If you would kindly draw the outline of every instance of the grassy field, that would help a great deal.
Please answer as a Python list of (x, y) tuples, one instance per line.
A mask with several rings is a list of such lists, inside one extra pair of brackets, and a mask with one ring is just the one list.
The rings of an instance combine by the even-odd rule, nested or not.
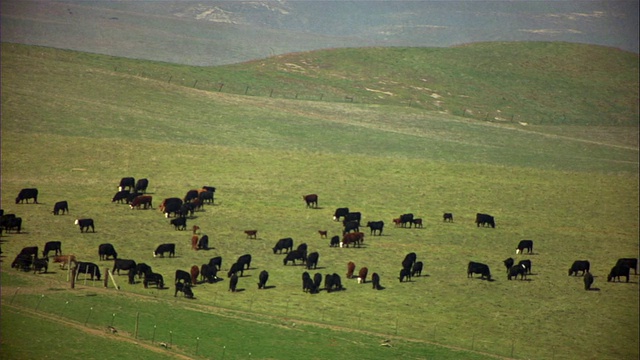
[[(613, 126), (606, 118), (590, 127), (578, 124), (557, 126), (484, 121), (396, 104), (350, 103), (238, 95), (196, 88), (117, 70), (130, 60), (39, 48), (2, 44), (2, 209), (24, 218), (24, 233), (2, 236), (2, 295), (4, 327), (19, 327), (21, 315), (31, 316), (32, 309), (100, 330), (114, 320), (125, 336), (133, 334), (136, 312), (139, 316), (142, 342), (166, 341), (166, 330), (173, 331), (176, 355), (214, 357), (221, 347), (249, 349), (254, 358), (299, 358), (313, 352), (319, 358), (341, 358), (345, 354), (361, 353), (363, 358), (388, 358), (387, 349), (408, 358), (482, 358), (489, 355), (537, 359), (633, 359), (638, 357), (638, 276), (632, 276), (630, 284), (608, 283), (605, 276), (619, 257), (638, 257), (638, 123)], [(228, 281), (195, 286), (196, 300), (173, 298), (173, 290), (143, 289), (142, 284), (128, 285), (124, 275), (115, 276), (122, 290), (101, 290), (101, 282), (80, 283), (77, 290), (67, 290), (66, 273), (52, 266), (46, 275), (18, 274), (9, 264), (20, 248), (60, 239), (64, 251), (109, 268), (111, 261), (98, 261), (97, 244), (112, 242), (121, 257), (147, 263), (171, 284), (174, 271), (205, 263), (213, 256), (222, 256), (224, 270), (241, 254), (253, 254), (252, 268), (239, 280), (240, 293), (227, 292)], [(216, 203), (187, 221), (209, 236), (212, 250), (195, 252), (189, 248), (190, 232), (174, 231), (156, 208), (163, 197), (183, 197), (187, 190), (205, 185), (217, 186)], [(341, 274), (347, 291), (309, 295), (300, 291), (302, 266), (282, 266), (282, 256), (273, 254), (270, 247), (285, 236), (320, 253), (319, 272)], [(340, 225), (330, 219), (335, 208), (346, 206), (363, 213), (364, 221), (385, 220), (384, 236), (366, 236), (363, 249), (331, 249), (316, 231), (328, 230), (330, 236), (340, 233)], [(148, 177), (156, 209), (139, 211), (111, 202), (121, 176)], [(508, 281), (501, 261), (508, 257), (532, 259), (533, 272), (528, 281)], [(381, 275), (383, 291), (344, 278), (348, 260)], [(425, 264), (423, 275), (406, 284), (396, 279), (404, 254), (414, 251)], [(584, 292), (581, 278), (567, 277), (569, 265), (580, 258), (590, 260), (598, 291)], [(490, 265), (495, 282), (466, 278), (466, 264), (471, 260)], [(426, 221), (423, 229), (392, 228), (391, 219), (410, 211)], [(13, 204), (18, 190), (34, 186), (40, 190), (39, 205)], [(157, 244), (176, 242), (177, 258), (152, 258), (151, 253)], [(476, 211), (495, 215), (497, 228), (477, 228), (473, 222)], [(81, 234), (73, 223), (77, 217), (93, 217), (97, 233)], [(515, 256), (514, 248), (525, 237), (535, 240), (534, 255)], [(167, 74), (175, 72), (175, 65), (135, 62), (136, 66)], [(257, 274), (263, 269), (269, 270), (271, 290), (257, 291)], [(71, 215), (51, 216), (54, 202), (69, 200)], [(301, 194), (319, 193), (319, 209), (306, 209)], [(152, 324), (162, 321), (163, 338), (151, 339)], [(243, 70), (227, 68), (230, 81), (242, 82)], [(442, 223), (442, 212), (454, 212), (455, 223)], [(242, 233), (247, 229), (258, 229), (258, 239), (250, 240)], [(246, 359), (245, 353), (230, 350), (225, 356)], [(389, 349), (378, 344), (389, 337), (395, 346)], [(331, 79), (318, 74), (318, 84), (331, 84)], [(64, 310), (69, 301), (78, 304), (74, 311)], [(30, 357), (15, 346), (16, 358)], [(594, 91), (584, 95), (593, 100), (600, 95)], [(292, 339), (301, 346), (292, 353)], [(197, 73), (206, 69), (180, 67)], [(54, 324), (48, 334), (57, 336)]]

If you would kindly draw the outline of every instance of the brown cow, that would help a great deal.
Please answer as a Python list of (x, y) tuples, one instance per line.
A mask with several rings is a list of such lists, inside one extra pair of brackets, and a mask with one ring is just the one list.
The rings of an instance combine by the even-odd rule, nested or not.
[(357, 281), (359, 282), (357, 283), (366, 283), (366, 279), (368, 272), (368, 268), (366, 267), (362, 267), (359, 271), (358, 277)]
[(355, 269), (355, 263), (351, 262), (350, 261), (347, 265), (347, 271), (346, 278), (351, 279), (349, 278), (353, 278), (353, 274)]
[(193, 225), (192, 229), (194, 236), (200, 229), (200, 227), (196, 225)]
[(342, 240), (341, 247), (349, 247), (349, 244), (353, 243), (359, 247), (360, 247), (361, 243), (364, 242), (364, 233), (360, 232), (356, 232), (352, 233), (348, 233), (344, 235)]
[(401, 219), (399, 218), (394, 218), (393, 221), (394, 224), (397, 228), (400, 224), (401, 226)]
[(140, 195), (133, 199), (133, 200), (130, 204), (130, 208), (133, 209), (135, 208), (140, 209), (141, 204), (145, 210), (147, 207), (152, 208), (152, 196), (146, 195)]
[(302, 197), (303, 199), (306, 203), (307, 207), (311, 207), (316, 208), (318, 207), (318, 195), (316, 194), (310, 194), (308, 195), (303, 195)]
[(319, 235), (320, 233), (321, 238), (327, 238), (327, 232), (329, 231), (323, 230), (318, 230)]
[(424, 227), (423, 226), (423, 223), (421, 218), (416, 218), (412, 220), (412, 222), (415, 228), (421, 227), (420, 228)]
[(191, 239), (191, 246), (193, 250), (197, 250), (198, 248), (198, 242), (199, 238), (198, 235), (193, 235)]
[(200, 270), (198, 266), (197, 265), (193, 265), (190, 270), (191, 280), (193, 285), (195, 285), (197, 282), (200, 272)]
[(248, 238), (252, 238), (256, 239), (257, 234), (257, 230), (245, 230), (244, 232), (247, 236)]
[(60, 263), (60, 269), (64, 269), (67, 264), (70, 264), (70, 262), (73, 262), (77, 264), (77, 260), (75, 256), (76, 255), (58, 255), (53, 257), (53, 262), (56, 263)]

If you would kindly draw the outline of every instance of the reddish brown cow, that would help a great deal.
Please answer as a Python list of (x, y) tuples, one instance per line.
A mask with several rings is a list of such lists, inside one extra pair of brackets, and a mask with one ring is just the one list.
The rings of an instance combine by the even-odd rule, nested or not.
[(368, 273), (368, 269), (367, 267), (363, 267), (359, 270), (358, 279), (358, 283), (366, 283), (366, 278)]
[(193, 234), (195, 235), (197, 232), (198, 231), (200, 230), (200, 227), (196, 225), (193, 225), (192, 230)]
[(257, 235), (257, 230), (245, 230), (244, 232), (247, 236), (248, 238), (252, 238), (256, 239)]
[(193, 235), (191, 239), (191, 246), (193, 250), (197, 250), (198, 248), (198, 243), (199, 239), (198, 235)]
[(364, 242), (364, 233), (360, 232), (355, 232), (351, 233), (348, 233), (343, 236), (341, 247), (349, 247), (349, 244), (354, 244), (360, 247), (361, 243)]
[(140, 195), (133, 199), (133, 200), (130, 204), (130, 208), (133, 209), (135, 208), (140, 209), (141, 205), (145, 209), (147, 209), (147, 207), (152, 208), (152, 196), (146, 195)]
[(393, 221), (394, 224), (397, 228), (402, 223), (400, 218), (394, 218)]
[(190, 270), (191, 280), (193, 285), (195, 285), (197, 282), (200, 271), (199, 267), (197, 265), (193, 265)]
[(355, 270), (355, 263), (351, 262), (350, 261), (347, 265), (347, 271), (346, 278), (350, 279), (351, 278), (353, 277), (353, 274)]
[(77, 259), (76, 259), (75, 255), (59, 255), (53, 257), (53, 262), (56, 263), (60, 263), (60, 268), (64, 270), (65, 266), (71, 262), (77, 263)]
[(327, 232), (329, 231), (323, 230), (325, 231), (321, 230), (318, 230), (319, 235), (320, 233), (321, 238), (327, 238)]

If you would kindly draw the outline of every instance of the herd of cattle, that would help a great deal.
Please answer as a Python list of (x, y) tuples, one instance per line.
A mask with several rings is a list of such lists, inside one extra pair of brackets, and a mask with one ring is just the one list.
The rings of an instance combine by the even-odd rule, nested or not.
[[(302, 275), (302, 291), (314, 294), (323, 289), (330, 292), (344, 289), (340, 275), (334, 273), (323, 275), (317, 271), (312, 277), (308, 271), (317, 269), (320, 254), (316, 251), (308, 252), (306, 243), (299, 244), (294, 250), (293, 238), (282, 238), (272, 248), (273, 254), (284, 254), (283, 265), (302, 263), (306, 269)], [(101, 280), (100, 266), (92, 262), (77, 261), (75, 255), (63, 255), (61, 241), (50, 241), (45, 244), (41, 258), (37, 246), (24, 247), (11, 264), (13, 268), (43, 273), (48, 271), (49, 255), (53, 251), (52, 261), (63, 267), (75, 268), (76, 277), (82, 274), (91, 279)], [(214, 204), (215, 187), (204, 186), (200, 188), (188, 191), (184, 198), (164, 198), (159, 208), (166, 218), (175, 217), (169, 221), (175, 230), (187, 230), (187, 217), (192, 215), (206, 204)], [(136, 284), (136, 279), (142, 279), (143, 287), (154, 285), (160, 289), (165, 288), (164, 277), (145, 263), (119, 257), (115, 248), (110, 242), (98, 245), (98, 256), (101, 261), (112, 260), (114, 264), (111, 273), (119, 275), (121, 270), (127, 272), (129, 284)], [(180, 269), (176, 270), (174, 279), (175, 293), (182, 292), (186, 298), (194, 298), (192, 287), (197, 284), (214, 283), (222, 280), (218, 275), (222, 267), (222, 257), (216, 256), (200, 266), (194, 265), (187, 271)], [(364, 244), (365, 233), (360, 231), (362, 214), (345, 207), (336, 209), (333, 216), (333, 221), (342, 221), (342, 236), (332, 236), (328, 246), (341, 248), (360, 247)], [(149, 183), (147, 179), (140, 179), (136, 182), (132, 177), (121, 178), (117, 193), (112, 197), (112, 202), (129, 204), (131, 209), (152, 208), (152, 196), (145, 194)], [(421, 276), (425, 264), (417, 259), (416, 253), (411, 252), (402, 259), (398, 277), (399, 282), (410, 281), (412, 277)], [(229, 281), (229, 291), (236, 292), (239, 278), (244, 277), (244, 271), (251, 269), (252, 255), (245, 254), (238, 257), (226, 274)], [(608, 274), (607, 281), (618, 281), (624, 276), (629, 283), (630, 269), (637, 275), (638, 258), (620, 258)], [(513, 258), (504, 259), (508, 281), (519, 277), (523, 281), (531, 272), (532, 264), (530, 259), (521, 260), (516, 264)], [(570, 266), (569, 275), (583, 275), (586, 290), (590, 289), (594, 281), (588, 260), (577, 260)], [(6, 214), (0, 209), (0, 233), (21, 232), (22, 219), (14, 214)], [(393, 219), (395, 227), (422, 228), (422, 219), (408, 212)], [(478, 273), (482, 279), (492, 281), (491, 272), (488, 265), (472, 261), (467, 265), (467, 276), (471, 278)], [(194, 250), (209, 249), (208, 235), (199, 236), (200, 227), (193, 225), (191, 243)], [(355, 264), (348, 261), (346, 277), (350, 279), (356, 277), (359, 283), (366, 283), (369, 272), (368, 267), (361, 267), (355, 277)], [(38, 191), (35, 187), (21, 190), (16, 199), (15, 203), (37, 203)], [(165, 243), (157, 246), (152, 257), (175, 257), (176, 243)], [(475, 220), (476, 226), (496, 228), (495, 219), (492, 215), (477, 213)], [(384, 221), (367, 221), (366, 226), (370, 229), (370, 236), (383, 235)], [(81, 232), (96, 231), (93, 219), (88, 218), (75, 220)], [(533, 253), (533, 240), (521, 240), (516, 247), (516, 254)], [(55, 203), (52, 213), (56, 215), (69, 213), (68, 201), (60, 201)], [(265, 269), (259, 273), (258, 289), (267, 289), (269, 274)], [(318, 208), (318, 194), (303, 195), (307, 207)], [(380, 275), (374, 271), (370, 276), (373, 289), (382, 290)], [(453, 213), (443, 213), (443, 222), (453, 223)], [(247, 236), (255, 238), (258, 230), (246, 230)], [(326, 237), (327, 231), (319, 231), (321, 237)]]

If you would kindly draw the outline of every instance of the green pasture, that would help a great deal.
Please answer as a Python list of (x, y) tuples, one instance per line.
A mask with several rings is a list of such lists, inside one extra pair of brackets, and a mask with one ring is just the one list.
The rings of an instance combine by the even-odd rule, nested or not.
[[(361, 353), (363, 358), (482, 358), (492, 356), (537, 359), (638, 359), (638, 276), (632, 275), (630, 283), (607, 283), (606, 276), (619, 257), (638, 257), (638, 165), (637, 124), (613, 126), (605, 120), (592, 126), (544, 126), (485, 121), (405, 106), (288, 99), (211, 91), (120, 71), (117, 63), (131, 60), (33, 47), (2, 44), (2, 208), (23, 218), (23, 234), (2, 234), (2, 295), (4, 328), (25, 326), (18, 313), (33, 309), (99, 329), (114, 321), (127, 337), (134, 333), (135, 316), (139, 312), (141, 341), (151, 342), (152, 321), (164, 330), (176, 333), (176, 349), (190, 356), (219, 357), (220, 347), (249, 349), (254, 358), (297, 358), (317, 353), (316, 358), (342, 358), (344, 354)], [(102, 290), (102, 282), (79, 280), (76, 290), (68, 290), (67, 273), (52, 264), (47, 274), (19, 274), (9, 265), (22, 246), (42, 246), (52, 240), (62, 241), (63, 252), (108, 268), (113, 262), (98, 260), (97, 245), (112, 242), (121, 257), (147, 263), (164, 276), (169, 288), (162, 290), (127, 284), (125, 275), (114, 276), (121, 290)], [(222, 255), (225, 270), (245, 252), (253, 256), (252, 266), (239, 281), (240, 292), (230, 293), (225, 273), (221, 282), (195, 286), (196, 299), (173, 298), (173, 273)], [(190, 231), (175, 231), (157, 209), (163, 198), (180, 196), (204, 185), (217, 186), (216, 201), (187, 221), (209, 236), (212, 250), (196, 252), (190, 249)], [(301, 292), (302, 266), (282, 265), (283, 255), (274, 255), (271, 248), (283, 236), (320, 253), (318, 272), (341, 274), (346, 291), (311, 295)], [(329, 248), (329, 239), (321, 239), (317, 230), (329, 230), (329, 237), (340, 233), (342, 227), (331, 219), (336, 207), (346, 207), (363, 213), (363, 222), (385, 220), (383, 236), (366, 236), (363, 248)], [(110, 203), (121, 177), (149, 178), (154, 210), (131, 210), (127, 205)], [(349, 260), (380, 274), (384, 291), (344, 277)], [(502, 261), (507, 258), (531, 259), (533, 274), (525, 281), (508, 281)], [(426, 264), (422, 275), (407, 283), (397, 281), (401, 260), (410, 251)], [(581, 277), (566, 276), (572, 261), (590, 260), (596, 291), (584, 291)], [(489, 264), (495, 281), (466, 278), (466, 265), (470, 260)], [(408, 211), (425, 220), (423, 229), (393, 228), (391, 220)], [(13, 204), (19, 189), (29, 187), (40, 189), (39, 204)], [(152, 252), (159, 243), (177, 243), (176, 258), (153, 258)], [(96, 233), (81, 234), (73, 220), (89, 216), (96, 221)], [(495, 215), (496, 229), (475, 227), (477, 211)], [(136, 66), (170, 74), (177, 65), (135, 61)], [(534, 255), (515, 255), (515, 245), (522, 239), (534, 239)], [(51, 215), (54, 202), (68, 200), (70, 215)], [(267, 290), (257, 290), (257, 274), (264, 269), (271, 273)], [(319, 209), (306, 209), (301, 195), (318, 193)], [(442, 212), (453, 212), (455, 223), (442, 223)], [(258, 239), (247, 239), (242, 230), (258, 229)], [(242, 352), (228, 350), (228, 358), (246, 358)], [(57, 336), (54, 324), (43, 335)], [(393, 348), (378, 345), (390, 337)], [(91, 306), (96, 312), (85, 320)], [(78, 305), (71, 312), (67, 301)], [(30, 354), (16, 350), (19, 358)]]

